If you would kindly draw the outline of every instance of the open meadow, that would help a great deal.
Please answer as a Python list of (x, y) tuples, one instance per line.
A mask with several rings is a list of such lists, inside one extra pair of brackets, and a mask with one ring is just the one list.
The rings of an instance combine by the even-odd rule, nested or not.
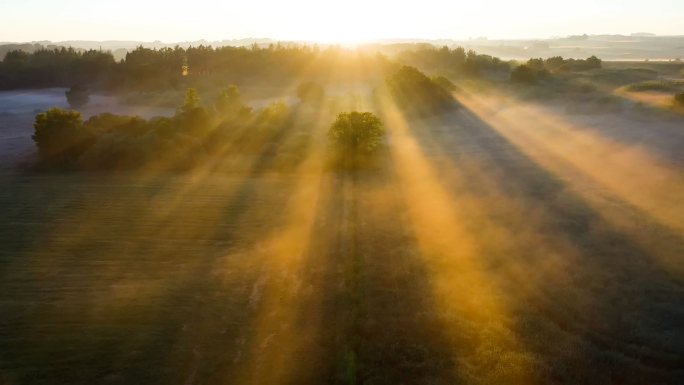
[[(321, 147), (313, 146), (296, 167), (283, 171), (257, 156), (247, 158), (253, 165), (239, 172), (206, 166), (189, 170), (35, 171), (7, 165), (0, 176), (0, 377), (5, 384), (100, 383), (104, 384), (331, 383), (347, 384), (556, 383), (680, 383), (684, 378), (684, 183), (681, 152), (684, 135), (681, 117), (629, 111), (578, 115), (543, 105), (463, 89), (455, 111), (422, 117), (407, 115), (386, 101), (367, 103), (364, 94), (357, 108), (375, 111), (384, 121), (387, 135), (375, 166), (354, 172), (323, 167)], [(332, 103), (309, 126), (310, 135), (321, 140), (339, 105)], [(31, 145), (28, 127), (3, 123), (3, 133), (11, 129)]]

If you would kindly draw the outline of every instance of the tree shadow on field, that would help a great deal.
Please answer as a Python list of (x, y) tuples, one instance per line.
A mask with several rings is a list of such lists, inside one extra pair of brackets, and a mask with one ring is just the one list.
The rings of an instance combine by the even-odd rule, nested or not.
[[(487, 238), (483, 229), (472, 229), (482, 247), (493, 278), (509, 294), (518, 335), (522, 342), (544, 361), (539, 374), (541, 378), (566, 383), (598, 380), (626, 382), (652, 381), (676, 383), (684, 378), (684, 325), (679, 321), (684, 314), (684, 293), (680, 283), (658, 264), (653, 252), (637, 242), (627, 233), (618, 229), (574, 192), (566, 183), (534, 161), (485, 121), (469, 109), (413, 124), (411, 128), (421, 144), (436, 151), (434, 155), (463, 176), (461, 184), (452, 184), (447, 173), (443, 181), (459, 194), (465, 191), (477, 196), (482, 207), (473, 209), (472, 226), (487, 223), (504, 230), (500, 238)], [(684, 240), (671, 229), (650, 222), (647, 226), (657, 226), (655, 233), (665, 234), (658, 247), (669, 247), (672, 254), (682, 250)], [(546, 268), (559, 255), (561, 276), (546, 273)], [(497, 195), (516, 207), (503, 207)], [(549, 345), (549, 339), (557, 342)]]
[(353, 218), (355, 228), (352, 242), (354, 261), (348, 266), (356, 278), (345, 289), (349, 291), (352, 305), (346, 310), (353, 313), (347, 334), (355, 355), (359, 383), (370, 384), (410, 383), (415, 384), (449, 384), (463, 381), (458, 372), (455, 351), (465, 341), (455, 341), (447, 334), (443, 316), (435, 303), (430, 275), (420, 252), (416, 235), (406, 215), (408, 209), (396, 175), (389, 151), (385, 150), (380, 155), (384, 161), (380, 169), (360, 172), (355, 177)]
[(244, 256), (244, 249), (251, 247), (277, 227), (282, 216), (283, 201), (291, 189), (291, 183), (262, 179), (261, 172), (268, 167), (262, 157), (255, 162), (249, 175), (226, 184), (210, 175), (195, 181), (185, 174), (150, 177), (117, 173), (105, 174), (68, 173), (15, 176), (4, 186), (13, 188), (0, 192), (2, 203), (15, 207), (5, 212), (10, 225), (21, 232), (7, 231), (2, 256), (3, 291), (0, 313), (11, 316), (1, 317), (2, 379), (19, 383), (175, 383), (192, 377), (199, 379), (226, 372), (222, 368), (235, 357), (227, 355), (225, 346), (234, 347), (240, 332), (249, 322), (249, 288), (258, 279), (260, 263)]

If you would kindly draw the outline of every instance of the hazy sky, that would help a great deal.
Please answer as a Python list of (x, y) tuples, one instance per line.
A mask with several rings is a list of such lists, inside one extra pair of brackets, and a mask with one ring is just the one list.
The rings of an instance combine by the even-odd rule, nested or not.
[(285, 40), (359, 40), (381, 38), (463, 38), (483, 36), (494, 38), (550, 37), (554, 35), (650, 32), (660, 34), (684, 34), (684, 0), (582, 0), (560, 1), (536, 0), (480, 0), (463, 2), (438, 0), (391, 1), (349, 0), (334, 2), (315, 0), (210, 1), (206, 0), (184, 1), (164, 1), (157, 5), (145, 0), (98, 1), (94, 0), (0, 0), (0, 41), (69, 40), (131, 40), (172, 42), (204, 39), (213, 40), (252, 37), (267, 37)]

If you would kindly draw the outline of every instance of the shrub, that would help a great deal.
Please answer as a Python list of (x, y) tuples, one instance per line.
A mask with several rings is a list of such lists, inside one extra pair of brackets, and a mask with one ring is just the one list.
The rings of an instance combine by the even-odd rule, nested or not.
[(555, 57), (551, 57), (547, 58), (544, 62), (544, 67), (550, 71), (554, 72), (559, 70), (565, 63), (565, 61), (562, 56), (557, 56)]
[(536, 73), (536, 78), (542, 81), (546, 81), (551, 79), (551, 72), (547, 69), (544, 68), (539, 70)]
[(72, 108), (79, 108), (85, 105), (89, 102), (90, 98), (89, 93), (87, 88), (79, 85), (74, 85), (67, 91), (65, 93), (67, 101)]
[(658, 91), (664, 91), (668, 92), (673, 91), (677, 91), (684, 87), (684, 82), (669, 80), (652, 80), (648, 81), (630, 84), (622, 88), (630, 92)]
[(675, 95), (673, 101), (674, 106), (678, 108), (684, 108), (684, 92), (683, 92)]
[(83, 128), (81, 114), (75, 111), (62, 109), (55, 107), (37, 115), (33, 124), (35, 131), (32, 137), (38, 148), (41, 159), (50, 163), (62, 164), (67, 163), (73, 163), (83, 150), (83, 146), (88, 142), (89, 135)]
[(515, 68), (511, 73), (510, 82), (520, 84), (534, 84), (536, 81), (535, 75), (532, 69), (526, 65), (522, 65)]
[(543, 59), (539, 58), (538, 59), (532, 58), (530, 59), (529, 59), (525, 65), (531, 69), (536, 71), (541, 70), (545, 68), (545, 64)]
[(388, 89), (394, 100), (400, 108), (411, 111), (422, 111), (444, 107), (449, 102), (453, 100), (452, 96), (415, 67), (403, 66), (400, 70), (386, 78), (386, 84)]
[(429, 79), (434, 83), (444, 90), (446, 92), (450, 94), (456, 91), (457, 87), (447, 78), (443, 76), (433, 76)]
[(227, 88), (221, 90), (215, 104), (216, 111), (223, 115), (234, 116), (238, 115), (240, 111), (243, 104), (240, 92), (237, 86), (231, 85)]

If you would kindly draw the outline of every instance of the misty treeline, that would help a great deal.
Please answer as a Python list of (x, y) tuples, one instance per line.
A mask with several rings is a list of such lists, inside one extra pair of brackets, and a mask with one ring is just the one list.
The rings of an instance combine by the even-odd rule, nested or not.
[(450, 48), (446, 46), (439, 48), (431, 46), (420, 45), (418, 49), (414, 50), (405, 50), (398, 53), (397, 58), (400, 62), (416, 67), (428, 72), (437, 71), (446, 71), (448, 75), (459, 77), (471, 77), (480, 75), (483, 72), (508, 72), (511, 68), (511, 63), (503, 61), (499, 58), (488, 55), (478, 54), (474, 50), (465, 51), (463, 47)]
[(239, 90), (235, 85), (222, 90), (216, 101), (202, 106), (196, 91), (191, 88), (187, 90), (185, 99), (171, 118), (158, 116), (147, 120), (136, 116), (126, 116), (103, 113), (83, 121), (80, 113), (56, 107), (37, 115), (34, 124), (35, 132), (33, 138), (38, 148), (42, 167), (50, 168), (107, 169), (130, 169), (146, 167), (174, 170), (188, 169), (233, 155), (253, 156), (264, 155), (280, 155), (279, 161), (296, 163), (310, 142), (310, 134), (293, 130), (292, 111), (284, 102), (274, 102), (256, 111), (243, 104)]
[(295, 78), (325, 79), (331, 81), (338, 79), (357, 79), (362, 80), (391, 71), (393, 64), (383, 55), (343, 49), (338, 46), (330, 46), (324, 49), (314, 46), (272, 44), (262, 49), (255, 45), (250, 48), (226, 46), (215, 49), (209, 46), (152, 49), (140, 47), (128, 53), (123, 61), (116, 62), (111, 52), (92, 50), (81, 52), (72, 48), (52, 49), (43, 49), (30, 53), (19, 51), (9, 51), (0, 65), (0, 88), (5, 89), (35, 87), (67, 87), (76, 84), (88, 84), (99, 90), (118, 91), (134, 90), (143, 91), (183, 88), (183, 75), (213, 77), (231, 83), (261, 82), (275, 84), (287, 82)]
[[(350, 106), (335, 101), (336, 96), (326, 100), (324, 87), (314, 82), (306, 82), (297, 87), (301, 101), (292, 107), (279, 100), (256, 110), (244, 103), (239, 89), (235, 84), (223, 89), (215, 100), (203, 104), (194, 88), (188, 88), (183, 102), (172, 117), (154, 117), (148, 120), (135, 116), (124, 116), (105, 113), (91, 117), (84, 122), (79, 112), (56, 107), (39, 114), (35, 118), (33, 139), (36, 143), (41, 160), (39, 166), (44, 169), (130, 169), (145, 168), (175, 170), (191, 169), (198, 166), (235, 170), (235, 160), (249, 160), (251, 169), (238, 171), (255, 171), (261, 168), (282, 171), (291, 170), (307, 158), (313, 145), (323, 145), (312, 134), (313, 126), (321, 123), (320, 118)], [(456, 87), (445, 77), (429, 77), (414, 67), (404, 66), (393, 74), (386, 77), (384, 85), (377, 88), (370, 98), (370, 104), (385, 103), (389, 98), (408, 114), (432, 114), (456, 106), (452, 93)], [(327, 160), (330, 166), (348, 168), (371, 164), (384, 132), (380, 118), (369, 112), (340, 112), (328, 131)]]
[(510, 65), (499, 59), (458, 48), (430, 49), (422, 46), (416, 51), (402, 51), (394, 61), (382, 54), (341, 48), (333, 45), (322, 48), (317, 45), (286, 45), (278, 43), (265, 47), (237, 47), (227, 46), (216, 48), (202, 45), (185, 49), (181, 47), (154, 49), (140, 47), (126, 54), (126, 58), (117, 62), (110, 51), (92, 50), (84, 51), (71, 48), (39, 49), (31, 53), (18, 50), (8, 51), (0, 65), (0, 89), (40, 88), (49, 87), (70, 87), (77, 84), (83, 84), (94, 90), (113, 91), (149, 91), (169, 89), (182, 89), (201, 78), (215, 85), (240, 84), (290, 84), (293, 79), (309, 79), (321, 82), (352, 81), (366, 81), (382, 77), (395, 71), (406, 64), (431, 72), (436, 68), (447, 74), (460, 74), (466, 76), (475, 76), (486, 71), (509, 71)]

